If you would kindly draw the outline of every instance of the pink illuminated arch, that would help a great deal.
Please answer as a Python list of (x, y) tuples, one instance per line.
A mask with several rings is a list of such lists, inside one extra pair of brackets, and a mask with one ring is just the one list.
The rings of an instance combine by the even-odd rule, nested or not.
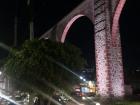
[(85, 15), (80, 14), (78, 15), (77, 15), (70, 20), (66, 26), (64, 30), (61, 38), (61, 42), (64, 43), (67, 33), (73, 23), (79, 18)]
[(112, 41), (114, 46), (116, 43), (116, 39), (117, 35), (116, 37), (119, 26), (119, 21), (120, 15), (124, 6), (124, 5), (126, 1), (127, 0), (119, 0), (118, 4), (115, 11), (113, 18), (112, 30), (111, 35), (112, 33)]
[[(120, 38), (119, 31), (119, 21), (122, 10), (126, 1), (127, 0), (118, 0), (118, 3), (117, 3), (113, 18), (113, 21), (111, 29), (112, 41), (112, 59), (111, 57), (112, 61), (112, 65), (113, 65), (112, 67), (110, 79), (111, 83), (110, 91), (111, 89), (111, 95), (115, 96), (116, 97), (124, 97), (125, 93), (124, 82), (123, 67), (122, 62), (122, 58), (121, 51), (120, 40), (119, 36)], [(117, 67), (114, 66), (117, 65)]]

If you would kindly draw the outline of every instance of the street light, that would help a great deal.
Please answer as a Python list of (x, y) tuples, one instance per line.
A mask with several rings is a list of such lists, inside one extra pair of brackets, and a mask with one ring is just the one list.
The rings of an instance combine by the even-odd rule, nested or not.
[(2, 75), (2, 72), (0, 70), (0, 75)]
[(84, 77), (80, 76), (80, 79), (83, 80), (83, 78)]
[(46, 37), (43, 39), (47, 40), (50, 38)]
[(84, 77), (83, 81), (85, 82), (86, 80)]
[(87, 80), (81, 76), (79, 78), (85, 82)]
[(100, 105), (100, 103), (96, 103), (96, 105)]

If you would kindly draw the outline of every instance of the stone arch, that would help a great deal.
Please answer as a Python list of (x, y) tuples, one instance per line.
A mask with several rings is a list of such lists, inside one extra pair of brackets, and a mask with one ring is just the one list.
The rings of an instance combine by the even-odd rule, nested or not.
[[(89, 17), (82, 14), (77, 14), (79, 15), (76, 15), (70, 19), (69, 20), (65, 26), (63, 32), (63, 33), (60, 39), (60, 42), (63, 43), (66, 41), (66, 42), (70, 42), (73, 43), (73, 44), (81, 49), (82, 55), (85, 59), (86, 61), (87, 59), (87, 63), (86, 68), (89, 68), (95, 70), (95, 49), (94, 42), (95, 44), (94, 35), (94, 25), (90, 18)], [(79, 34), (77, 35), (75, 37), (75, 34)], [(76, 29), (76, 31), (72, 30), (75, 29)], [(84, 32), (81, 30), (85, 30)], [(75, 39), (77, 40), (72, 40)], [(95, 77), (94, 74), (93, 76)]]
[(124, 77), (123, 68), (122, 57), (121, 44), (120, 40), (119, 25), (120, 14), (121, 14), (123, 8), (126, 1), (127, 0), (118, 0), (117, 4), (116, 5), (112, 19), (111, 34), (111, 41), (110, 45), (111, 47), (110, 52), (111, 50), (111, 57), (110, 59), (111, 63), (109, 64), (112, 64), (110, 74), (111, 74), (110, 77), (110, 84), (111, 82), (110, 87), (111, 92), (110, 94), (116, 97), (121, 97), (125, 95), (124, 84)]
[(119, 0), (118, 4), (114, 13), (113, 20), (111, 33), (112, 35), (112, 42), (114, 46), (116, 44), (116, 40), (115, 42), (119, 29), (119, 21), (122, 10), (126, 1), (127, 0)]
[[(67, 24), (65, 27), (60, 40), (61, 40), (61, 41), (63, 44), (66, 37), (67, 33), (74, 22), (78, 19), (86, 15), (81, 14), (77, 14), (79, 15), (74, 16)], [(86, 17), (88, 18), (87, 15)], [(89, 18), (89, 20), (90, 20), (90, 19)], [(91, 22), (92, 22), (92, 21), (91, 20)]]
[[(71, 43), (78, 47), (81, 51), (82, 56), (84, 57), (87, 62), (86, 66), (85, 67), (86, 69), (90, 69), (94, 71), (93, 72), (95, 72), (94, 69), (95, 71), (95, 49), (94, 38), (95, 40), (94, 35), (94, 25), (91, 21), (87, 16), (82, 16), (78, 18), (73, 22), (73, 21), (69, 23), (73, 23), (69, 25), (67, 23), (66, 27), (67, 26), (70, 28), (65, 28), (63, 29), (67, 29), (66, 32), (65, 42)], [(95, 75), (92, 75), (92, 77), (95, 77)], [(72, 19), (74, 18), (70, 19), (70, 20), (74, 20)]]

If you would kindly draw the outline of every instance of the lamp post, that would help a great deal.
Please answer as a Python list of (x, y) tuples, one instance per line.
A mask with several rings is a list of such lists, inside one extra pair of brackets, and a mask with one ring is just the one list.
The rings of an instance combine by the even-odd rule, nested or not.
[(83, 81), (86, 82), (86, 79), (84, 77), (80, 76), (79, 78)]
[(29, 19), (30, 17), (29, 21), (30, 20), (29, 24), (30, 36), (30, 40), (33, 40), (34, 38), (34, 28), (33, 15), (33, 1), (31, 0), (27, 0), (27, 4), (29, 9)]

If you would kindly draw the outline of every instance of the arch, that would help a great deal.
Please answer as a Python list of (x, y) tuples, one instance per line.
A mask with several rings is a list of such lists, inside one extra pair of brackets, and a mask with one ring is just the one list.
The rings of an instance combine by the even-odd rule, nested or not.
[[(94, 49), (95, 49), (95, 48), (94, 44), (90, 44), (90, 43), (94, 43), (94, 25), (90, 18), (89, 17), (82, 14), (79, 14), (75, 16), (70, 19), (67, 23), (63, 31), (63, 33), (60, 39), (60, 42), (63, 43), (66, 41), (68, 41), (67, 38), (68, 40), (69, 38), (69, 42), (72, 37), (78, 38), (77, 39), (76, 41), (72, 41), (70, 42), (74, 44), (81, 49), (83, 56), (87, 61), (87, 66), (85, 67), (90, 68), (92, 68), (95, 62), (94, 57), (95, 59), (95, 51), (96, 50), (92, 50), (88, 47), (92, 47)], [(77, 28), (75, 26), (79, 23), (81, 22), (86, 23), (88, 24), (80, 24), (81, 27), (78, 29), (75, 30), (77, 30), (76, 33), (78, 32), (78, 30), (81, 32), (83, 32), (78, 35), (80, 36), (76, 35), (77, 36), (74, 35), (75, 33), (71, 35), (70, 33), (72, 32), (73, 27)], [(87, 39), (89, 40), (85, 43), (89, 43), (87, 44), (82, 45), (84, 44), (82, 44), (84, 40), (85, 42)], [(89, 56), (92, 52), (93, 55), (89, 57)], [(87, 46), (85, 47), (83, 49), (83, 46)], [(85, 30), (84, 32), (81, 30)], [(93, 36), (93, 38), (90, 37)], [(88, 27), (88, 32), (87, 30)], [(78, 44), (77, 42), (78, 39)], [(89, 34), (90, 32), (90, 36)], [(84, 20), (86, 21), (83, 21)], [(89, 36), (86, 36), (87, 35)], [(89, 49), (86, 49), (87, 48)], [(92, 58), (94, 59), (91, 59)]]
[(118, 4), (115, 11), (113, 18), (112, 29), (111, 33), (112, 37), (112, 43), (115, 47), (116, 43), (116, 39), (119, 26), (119, 19), (123, 8), (126, 1), (127, 0), (119, 0)]
[(70, 28), (69, 29), (66, 35), (64, 43), (65, 42), (72, 43), (74, 45), (78, 47), (81, 51), (82, 55), (85, 59), (87, 62), (85, 69), (86, 68), (91, 68), (95, 70), (94, 65), (95, 67), (95, 52), (94, 48), (95, 50), (94, 41), (94, 25), (88, 17), (84, 16), (81, 17), (74, 21)]
[(64, 43), (67, 33), (70, 28), (75, 21), (79, 18), (84, 16), (86, 15), (80, 14), (75, 16), (67, 23), (67, 24), (65, 28), (61, 37), (61, 40), (59, 40), (63, 43)]
[[(116, 8), (113, 15), (112, 25), (111, 30), (111, 44), (110, 42), (111, 50), (110, 48), (111, 52), (111, 56), (110, 60), (111, 60), (110, 64), (112, 64), (112, 67), (110, 71), (110, 89), (111, 95), (115, 96), (116, 97), (124, 97), (125, 94), (124, 81), (123, 67), (122, 60), (120, 40), (119, 29), (119, 21), (122, 10), (126, 1), (127, 0), (118, 0), (118, 2), (116, 6)], [(117, 64), (117, 68), (116, 66)]]

